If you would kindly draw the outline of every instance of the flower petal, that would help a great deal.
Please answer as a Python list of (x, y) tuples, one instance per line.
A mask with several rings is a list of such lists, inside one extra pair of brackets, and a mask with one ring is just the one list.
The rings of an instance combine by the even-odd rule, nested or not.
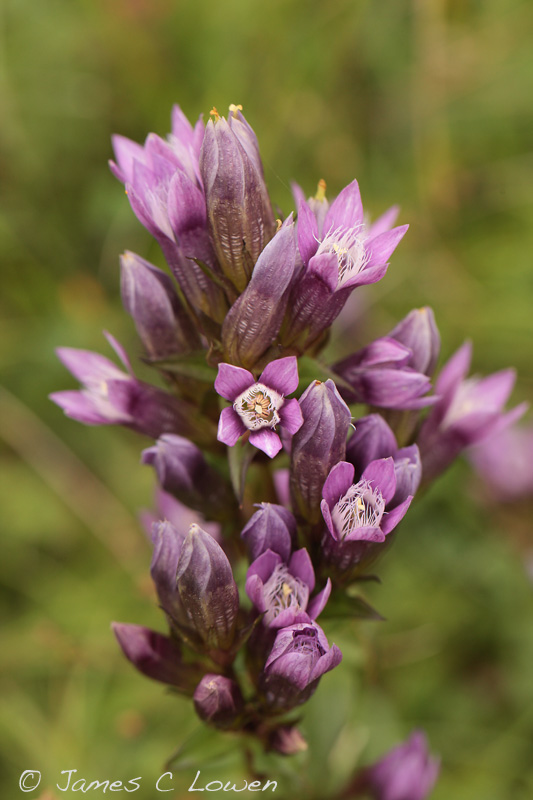
[(299, 381), (297, 364), (297, 360), (295, 356), (289, 356), (284, 358), (278, 359), (269, 363), (261, 374), (259, 381), (265, 385), (270, 387), (283, 396), (290, 394), (296, 390)]
[(222, 442), (229, 446), (234, 446), (241, 435), (245, 434), (246, 427), (238, 415), (233, 408), (227, 407), (222, 410), (219, 420), (217, 436), (218, 441)]
[(296, 399), (292, 399), (285, 402), (279, 411), (280, 419), (280, 424), (291, 434), (295, 434), (300, 429), (303, 424), (303, 417), (299, 403)]
[(353, 465), (345, 461), (341, 461), (332, 468), (324, 483), (322, 493), (324, 499), (331, 509), (347, 491), (353, 482), (355, 472)]
[(365, 248), (369, 256), (367, 268), (374, 267), (386, 263), (409, 228), (407, 224), (382, 233), (372, 239), (365, 242)]
[(232, 402), (249, 387), (255, 383), (252, 373), (245, 369), (226, 363), (220, 363), (218, 366), (218, 372), (214, 387), (218, 394), (224, 398)]
[(323, 232), (324, 236), (331, 231), (340, 227), (347, 228), (353, 228), (359, 225), (363, 222), (363, 209), (358, 182), (354, 180), (342, 190), (332, 203), (325, 218)]
[(264, 429), (259, 431), (255, 431), (250, 434), (249, 440), (251, 444), (266, 453), (271, 458), (275, 457), (282, 448), (282, 444), (279, 436), (272, 430), (268, 429)]
[(363, 473), (362, 478), (373, 484), (373, 488), (378, 489), (381, 493), (386, 503), (392, 499), (396, 490), (396, 481), (393, 457), (379, 459), (372, 462), (367, 466)]

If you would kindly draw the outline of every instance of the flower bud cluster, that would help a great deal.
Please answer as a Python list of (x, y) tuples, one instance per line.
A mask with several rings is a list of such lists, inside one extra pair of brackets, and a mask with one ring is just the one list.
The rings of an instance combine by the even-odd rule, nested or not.
[[(153, 546), (151, 574), (169, 629), (164, 635), (133, 624), (116, 624), (114, 630), (122, 650), (139, 671), (191, 697), (199, 717), (211, 726), (254, 734), (268, 747), (293, 754), (306, 746), (289, 713), (312, 696), (322, 676), (340, 664), (341, 653), (316, 620), (327, 605), (332, 613), (348, 585), (367, 576), (368, 569), (386, 549), (421, 484), (431, 482), (467, 447), (510, 425), (525, 409), (503, 412), (515, 377), (509, 369), (483, 379), (467, 377), (472, 350), (466, 344), (442, 367), (432, 388), (441, 342), (431, 308), (416, 309), (376, 341), (358, 341), (341, 360), (319, 360), (328, 332), (352, 292), (382, 279), (408, 225), (395, 226), (396, 206), (369, 225), (355, 179), (329, 203), (324, 180), (310, 199), (295, 186), (296, 213), (276, 221), (268, 193), (256, 136), (238, 106), (231, 106), (227, 120), (213, 108), (209, 121), (190, 124), (178, 106), (172, 112), (172, 133), (165, 139), (150, 133), (143, 146), (116, 135), (111, 171), (123, 183), (134, 214), (158, 242), (169, 269), (165, 272), (129, 251), (121, 259), (122, 298), (145, 350), (145, 361), (158, 373), (159, 385), (137, 379), (122, 347), (108, 336), (126, 371), (98, 354), (61, 347), (57, 354), (83, 388), (55, 393), (52, 398), (70, 416), (86, 424), (120, 424), (153, 440), (142, 454), (142, 463), (153, 467), (159, 484), (158, 511), (150, 530)], [(418, 765), (422, 741), (418, 737), (365, 775), (367, 788), (383, 798), (425, 797), (437, 769), (431, 760), (413, 790), (399, 791), (400, 778), (389, 778), (389, 765), (401, 758)], [(245, 584), (237, 587), (235, 567), (248, 554)], [(302, 358), (307, 376), (314, 369), (314, 379), (300, 380)]]

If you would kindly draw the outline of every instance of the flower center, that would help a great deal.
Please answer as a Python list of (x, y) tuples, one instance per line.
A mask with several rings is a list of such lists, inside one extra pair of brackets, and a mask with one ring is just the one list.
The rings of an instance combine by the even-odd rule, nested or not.
[(362, 480), (351, 486), (346, 493), (335, 505), (331, 514), (333, 523), (342, 541), (348, 535), (360, 528), (367, 527), (378, 527), (384, 512), (385, 502), (379, 490), (373, 489), (368, 481)]
[(233, 407), (249, 430), (255, 431), (265, 428), (273, 428), (279, 423), (280, 419), (278, 412), (284, 401), (283, 396), (262, 384), (256, 383), (240, 395), (235, 401)]
[(264, 584), (264, 595), (267, 606), (264, 621), (269, 624), (283, 611), (289, 608), (299, 611), (307, 608), (309, 593), (309, 587), (301, 580), (291, 575), (286, 565), (278, 564), (270, 577)]
[(364, 225), (348, 229), (341, 227), (329, 232), (320, 243), (316, 254), (335, 253), (338, 263), (338, 288), (342, 287), (350, 278), (360, 273), (368, 262), (369, 256), (363, 244), (366, 238)]
[(304, 652), (304, 653), (319, 657), (325, 654), (325, 651), (318, 640), (318, 636), (317, 631), (313, 628), (309, 627), (293, 632), (293, 640), (291, 650), (294, 651)]

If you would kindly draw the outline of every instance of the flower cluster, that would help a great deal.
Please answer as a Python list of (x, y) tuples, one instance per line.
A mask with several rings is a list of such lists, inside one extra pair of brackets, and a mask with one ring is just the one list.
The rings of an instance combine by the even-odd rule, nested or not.
[[(137, 379), (121, 346), (108, 336), (126, 371), (98, 354), (63, 348), (57, 354), (83, 388), (55, 393), (52, 398), (70, 416), (86, 424), (123, 424), (154, 441), (143, 451), (142, 462), (153, 467), (159, 483), (158, 512), (147, 524), (153, 545), (151, 573), (169, 629), (164, 635), (134, 624), (114, 624), (120, 648), (140, 672), (189, 696), (200, 718), (212, 726), (257, 736), (265, 746), (287, 754), (306, 746), (290, 712), (311, 697), (323, 675), (340, 665), (341, 653), (316, 620), (327, 605), (331, 612), (350, 584), (367, 576), (367, 570), (386, 549), (422, 482), (431, 482), (467, 447), (504, 428), (523, 411), (502, 412), (514, 380), (510, 370), (482, 379), (467, 377), (471, 352), (467, 344), (442, 368), (432, 389), (432, 379), (439, 356), (440, 339), (431, 308), (414, 309), (390, 332), (371, 342), (359, 342), (349, 355), (331, 363), (319, 360), (328, 332), (352, 292), (382, 279), (408, 225), (395, 226), (396, 207), (369, 224), (355, 179), (329, 203), (324, 180), (310, 199), (295, 186), (295, 213), (276, 220), (268, 194), (256, 136), (238, 106), (231, 106), (226, 120), (213, 108), (209, 121), (190, 124), (178, 106), (172, 112), (172, 132), (165, 140), (151, 133), (143, 146), (116, 135), (111, 171), (123, 183), (134, 214), (159, 243), (168, 273), (128, 251), (121, 259), (122, 298), (158, 380), (153, 385)], [(421, 738), (415, 738), (365, 774), (366, 785), (381, 798), (424, 798), (436, 778), (436, 761), (423, 762)], [(246, 585), (237, 586), (235, 567), (248, 554)], [(299, 378), (299, 358), (317, 373), (305, 386)]]

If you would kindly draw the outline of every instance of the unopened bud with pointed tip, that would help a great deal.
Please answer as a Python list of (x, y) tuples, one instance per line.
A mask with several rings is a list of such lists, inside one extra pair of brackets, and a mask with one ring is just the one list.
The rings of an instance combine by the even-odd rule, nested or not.
[(349, 408), (340, 396), (333, 381), (328, 379), (325, 383), (316, 381), (309, 386), (300, 399), (300, 405), (304, 421), (298, 432), (293, 436), (291, 455), (291, 493), (294, 510), (311, 523), (317, 522), (320, 518), (320, 506), (324, 481), (334, 465), (345, 458), (347, 434), (351, 423), (351, 414)]
[(138, 333), (149, 356), (154, 359), (162, 359), (189, 352), (194, 349), (200, 349), (201, 343), (189, 315), (182, 305), (175, 290), (172, 279), (163, 271), (131, 252), (127, 252), (121, 256), (121, 291), (123, 304), (126, 310), (133, 318)]
[(415, 370), (428, 376), (433, 374), (440, 352), (440, 335), (435, 320), (434, 313), (430, 307), (423, 307), (411, 311), (387, 336), (394, 339), (411, 350), (411, 356), (408, 362), (408, 366)]
[(181, 604), (187, 616), (191, 626), (202, 641), (204, 649), (208, 651), (229, 650), (234, 642), (239, 604), (238, 592), (229, 560), (222, 549), (212, 537), (197, 525), (192, 524), (182, 546), (177, 567), (176, 584)]

